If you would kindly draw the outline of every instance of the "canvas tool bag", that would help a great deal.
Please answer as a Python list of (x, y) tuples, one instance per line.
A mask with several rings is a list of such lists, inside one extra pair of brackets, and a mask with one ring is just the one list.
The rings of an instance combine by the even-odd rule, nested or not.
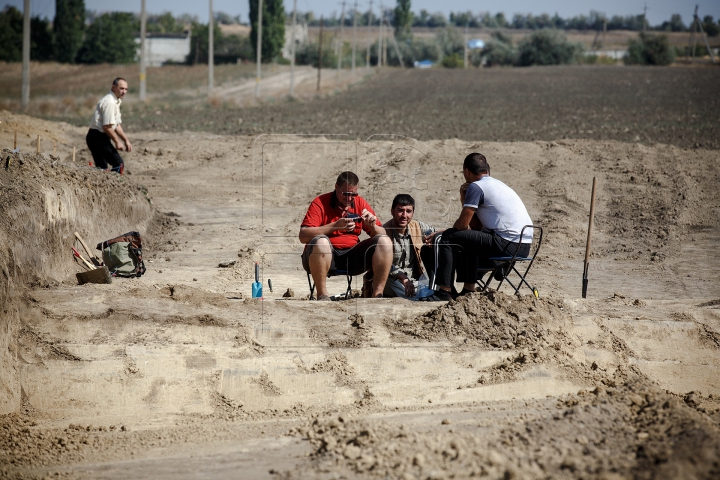
[(142, 256), (142, 240), (139, 232), (133, 231), (100, 243), (95, 247), (102, 252), (103, 261), (113, 276), (122, 277), (141, 277), (146, 271)]

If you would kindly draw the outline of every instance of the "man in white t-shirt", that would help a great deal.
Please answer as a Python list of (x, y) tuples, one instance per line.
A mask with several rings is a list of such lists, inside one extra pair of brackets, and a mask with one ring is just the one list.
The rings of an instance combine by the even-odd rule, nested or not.
[(132, 145), (123, 130), (120, 110), (120, 106), (128, 88), (126, 80), (119, 77), (113, 80), (111, 91), (99, 100), (96, 106), (86, 138), (86, 142), (92, 154), (96, 167), (105, 170), (109, 168), (121, 174), (124, 172), (124, 162), (118, 151), (132, 151)]
[(522, 201), (514, 190), (502, 182), (490, 176), (490, 167), (484, 155), (477, 153), (472, 153), (465, 158), (463, 165), (463, 174), (465, 182), (460, 189), (462, 209), (452, 228), (444, 231), (440, 243), (448, 247), (439, 250), (440, 258), (436, 273), (437, 290), (449, 294), (452, 290), (453, 264), (457, 274), (457, 281), (464, 284), (461, 294), (474, 292), (477, 278), (477, 270), (480, 263), (490, 265), (489, 258), (497, 256), (512, 256), (517, 250), (518, 256), (528, 256), (533, 235), (532, 227), (525, 229), (522, 240), (520, 236), (522, 228), (527, 225), (531, 225), (532, 221)]

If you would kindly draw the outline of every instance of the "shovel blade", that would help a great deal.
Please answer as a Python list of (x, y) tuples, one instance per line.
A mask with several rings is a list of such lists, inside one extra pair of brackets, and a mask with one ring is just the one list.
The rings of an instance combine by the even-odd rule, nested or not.
[(259, 282), (254, 282), (252, 285), (252, 298), (262, 298), (262, 284)]

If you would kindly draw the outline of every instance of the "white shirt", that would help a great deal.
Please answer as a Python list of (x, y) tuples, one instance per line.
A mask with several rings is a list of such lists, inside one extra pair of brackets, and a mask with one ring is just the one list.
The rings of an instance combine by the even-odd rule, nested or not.
[(90, 123), (90, 128), (98, 130), (102, 132), (104, 125), (111, 125), (114, 131), (118, 125), (122, 123), (120, 109), (120, 107), (122, 100), (116, 97), (114, 93), (111, 91), (100, 99), (96, 106), (96, 108)]
[[(464, 207), (476, 208), (475, 214), (481, 222), (484, 229), (494, 230), (499, 236), (508, 241), (518, 243), (522, 228), (527, 225), (532, 225), (532, 221), (522, 201), (513, 189), (502, 182), (489, 176), (484, 176), (479, 180), (470, 184), (466, 192)], [(527, 228), (520, 243), (532, 243), (533, 228)]]

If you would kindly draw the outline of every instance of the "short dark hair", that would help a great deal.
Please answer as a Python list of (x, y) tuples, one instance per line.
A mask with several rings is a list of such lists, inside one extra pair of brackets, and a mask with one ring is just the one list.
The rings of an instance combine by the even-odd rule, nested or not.
[(359, 183), (359, 179), (357, 175), (350, 171), (343, 172), (337, 177), (336, 184), (339, 185), (357, 186)]
[(394, 210), (398, 206), (410, 206), (415, 207), (415, 201), (413, 197), (408, 194), (399, 194), (394, 197), (392, 203), (391, 210)]
[(483, 174), (483, 173), (488, 174), (490, 173), (490, 167), (484, 155), (479, 153), (470, 153), (464, 160), (463, 164), (463, 168), (467, 168), (470, 172), (476, 175)]
[(121, 77), (118, 77), (114, 79), (112, 83), (113, 86), (117, 86), (119, 81), (125, 81), (127, 83), (126, 79)]

